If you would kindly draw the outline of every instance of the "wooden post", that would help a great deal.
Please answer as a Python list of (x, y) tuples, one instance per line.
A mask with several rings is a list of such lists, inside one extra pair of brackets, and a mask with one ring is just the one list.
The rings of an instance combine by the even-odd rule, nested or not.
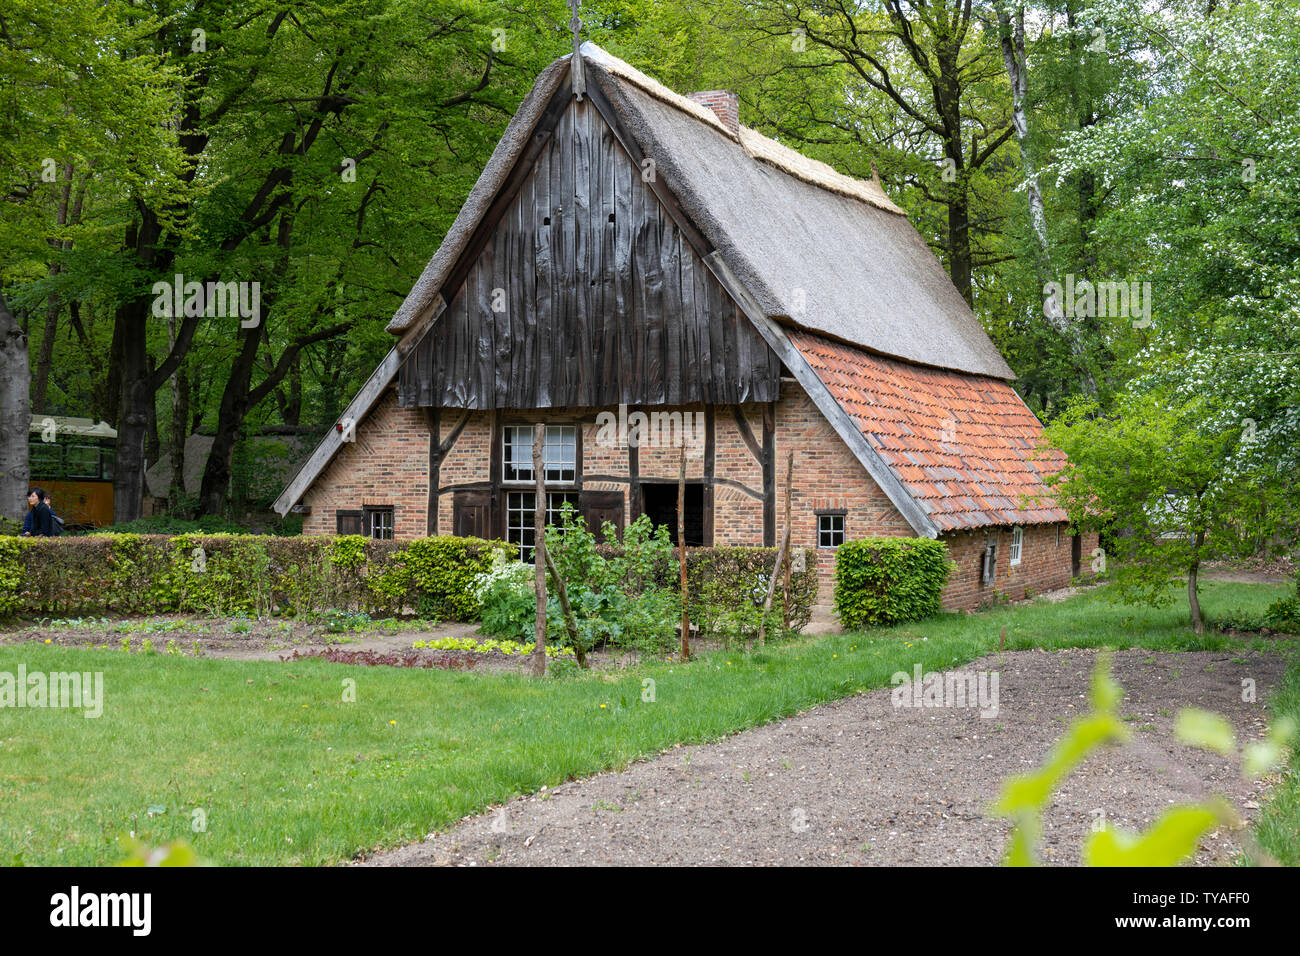
[[(763, 606), (759, 631), (755, 646), (762, 644), (765, 637), (766, 621), (774, 596), (777, 579), (781, 572), (782, 564), (787, 555), (791, 534), (789, 517), (790, 507), (787, 499), (786, 523), (781, 537), (777, 555), (769, 581), (768, 589)], [(787, 490), (792, 485), (793, 451), (791, 451), (788, 458), (787, 479)]]
[(681, 626), (681, 659), (686, 660), (690, 657), (689, 634), (690, 623), (688, 605), (689, 598), (684, 520), (685, 479), (686, 475), (686, 453), (684, 440), (680, 449), (680, 464), (677, 509), (677, 530), (679, 550), (680, 568)]
[(792, 520), (792, 475), (794, 454), (792, 450), (788, 457), (785, 505), (785, 524), (787, 531), (784, 564), (783, 597), (783, 623), (787, 630), (790, 624), (791, 580), (790, 540)]
[(546, 495), (543, 464), (543, 450), (545, 434), (545, 425), (540, 423), (535, 426), (533, 446), (533, 462), (535, 482), (534, 545), (535, 582), (536, 601), (535, 648), (532, 655), (531, 673), (539, 678), (546, 673), (546, 613), (547, 609), (545, 536), (546, 518)]

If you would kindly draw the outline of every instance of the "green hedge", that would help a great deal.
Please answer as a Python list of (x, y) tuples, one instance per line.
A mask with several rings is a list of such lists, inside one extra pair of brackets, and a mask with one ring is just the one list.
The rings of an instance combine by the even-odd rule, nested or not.
[[(722, 633), (728, 630), (756, 630), (770, 575), (776, 559), (777, 549), (761, 547), (687, 547), (687, 562), (690, 619), (706, 634)], [(808, 623), (818, 590), (816, 551), (804, 548), (804, 571), (792, 571), (790, 620), (792, 630), (801, 631)], [(656, 572), (657, 584), (676, 591), (680, 583), (677, 552), (674, 548), (671, 560)], [(778, 580), (772, 607), (772, 619), (783, 620), (784, 612), (782, 581)], [(608, 557), (615, 554), (618, 546), (605, 544), (597, 550)], [(798, 548), (793, 553), (797, 560)]]
[(362, 537), (294, 537), (186, 534), (177, 536), (108, 534), (60, 538), (0, 538), (0, 614), (33, 616), (113, 613), (310, 614), (327, 609), (355, 609), (385, 616), (410, 610), (441, 619), (474, 620), (480, 611), (468, 587), (469, 578), (488, 567), (492, 552), (503, 544), (472, 538), (436, 537), (405, 542), (377, 541)]
[(846, 542), (837, 549), (834, 594), (835, 608), (844, 627), (851, 628), (873, 625), (891, 625), (919, 620), (937, 613), (941, 607), (941, 593), (953, 567), (943, 543), (932, 539), (896, 537), (884, 537)]

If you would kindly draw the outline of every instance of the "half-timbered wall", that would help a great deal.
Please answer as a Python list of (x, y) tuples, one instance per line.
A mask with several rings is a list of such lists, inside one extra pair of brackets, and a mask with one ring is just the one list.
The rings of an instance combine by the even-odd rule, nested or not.
[(722, 288), (644, 179), (657, 171), (634, 163), (589, 98), (569, 101), (531, 169), (516, 171), (518, 193), (495, 222), (485, 221), (486, 242), (444, 312), (403, 363), (399, 375), (400, 403), (405, 406), (495, 409), (744, 403), (774, 401), (779, 391), (780, 362)]

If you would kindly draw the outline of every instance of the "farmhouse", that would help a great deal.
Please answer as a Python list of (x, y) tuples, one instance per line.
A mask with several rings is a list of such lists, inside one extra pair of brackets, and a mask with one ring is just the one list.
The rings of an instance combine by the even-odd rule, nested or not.
[(620, 528), (643, 513), (675, 530), (680, 445), (687, 447), (686, 530), (687, 545), (775, 545), (784, 516), (785, 465), (793, 452), (792, 545), (817, 549), (823, 602), (829, 601), (837, 544), (870, 534), (941, 537), (958, 566), (944, 595), (948, 607), (974, 607), (993, 598), (1066, 585), (1094, 544), (1073, 537), (1042, 479), (1063, 461), (1035, 450), (1043, 427), (1010, 385), (1014, 375), (917, 231), (876, 182), (856, 181), (738, 124), (738, 98), (722, 90), (680, 96), (589, 42), (543, 71), (513, 119), (444, 241), (388, 326), (398, 341), (278, 499), (277, 511), (302, 510), (305, 532), (405, 538), (437, 534), (482, 535), (531, 547), (534, 502), (531, 442), (534, 423), (544, 423), (548, 509), (570, 500), (595, 528), (607, 519)]

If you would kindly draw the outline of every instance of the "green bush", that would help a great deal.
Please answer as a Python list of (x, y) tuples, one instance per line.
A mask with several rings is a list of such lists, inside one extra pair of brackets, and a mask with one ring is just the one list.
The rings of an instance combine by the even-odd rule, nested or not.
[(434, 538), (405, 542), (371, 540), (363, 537), (289, 537), (190, 533), (172, 536), (114, 533), (72, 537), (0, 539), (0, 614), (43, 615), (79, 615), (109, 613), (289, 614), (309, 617), (326, 609), (353, 610), (383, 617), (415, 609), (440, 618), (474, 619), (479, 609), (467, 585), (499, 545), (477, 539)]
[(1278, 631), (1295, 635), (1300, 635), (1300, 570), (1297, 570), (1295, 576), (1295, 593), (1290, 597), (1281, 599), (1273, 603), (1264, 613), (1264, 625)]
[(442, 620), (472, 621), (479, 618), (480, 608), (471, 588), (472, 579), (492, 566), (494, 553), (504, 553), (505, 543), (487, 541), (483, 539), (440, 536), (411, 541), (406, 550), (406, 561), (410, 570), (412, 586), (419, 595), (421, 615)]
[(885, 537), (846, 542), (837, 549), (834, 594), (835, 608), (844, 627), (851, 628), (874, 625), (892, 625), (919, 620), (937, 613), (941, 606), (941, 593), (953, 566), (942, 542), (930, 539), (897, 537)]
[(534, 587), (534, 568), (517, 560), (509, 560), (503, 552), (488, 568), (474, 577), (471, 584), (471, 597), (479, 606), (483, 632), (498, 637), (515, 640), (531, 636), (535, 627), (536, 611), (536, 599)]
[[(769, 578), (776, 562), (777, 549), (758, 547), (687, 547), (687, 564), (690, 620), (699, 626), (702, 634), (711, 637), (750, 639), (757, 635)], [(798, 633), (808, 624), (818, 591), (816, 551), (803, 549), (803, 570), (791, 573), (790, 633)], [(680, 572), (675, 549), (670, 547), (664, 552), (646, 553), (633, 535), (631, 539), (638, 552), (630, 561), (631, 573), (676, 593), (680, 586)], [(782, 581), (778, 581), (766, 630), (775, 637), (783, 628), (785, 608)], [(601, 545), (596, 549), (599, 554), (612, 558), (619, 556), (630, 539), (625, 532), (623, 545)], [(799, 552), (797, 548), (790, 559), (798, 564)]]

